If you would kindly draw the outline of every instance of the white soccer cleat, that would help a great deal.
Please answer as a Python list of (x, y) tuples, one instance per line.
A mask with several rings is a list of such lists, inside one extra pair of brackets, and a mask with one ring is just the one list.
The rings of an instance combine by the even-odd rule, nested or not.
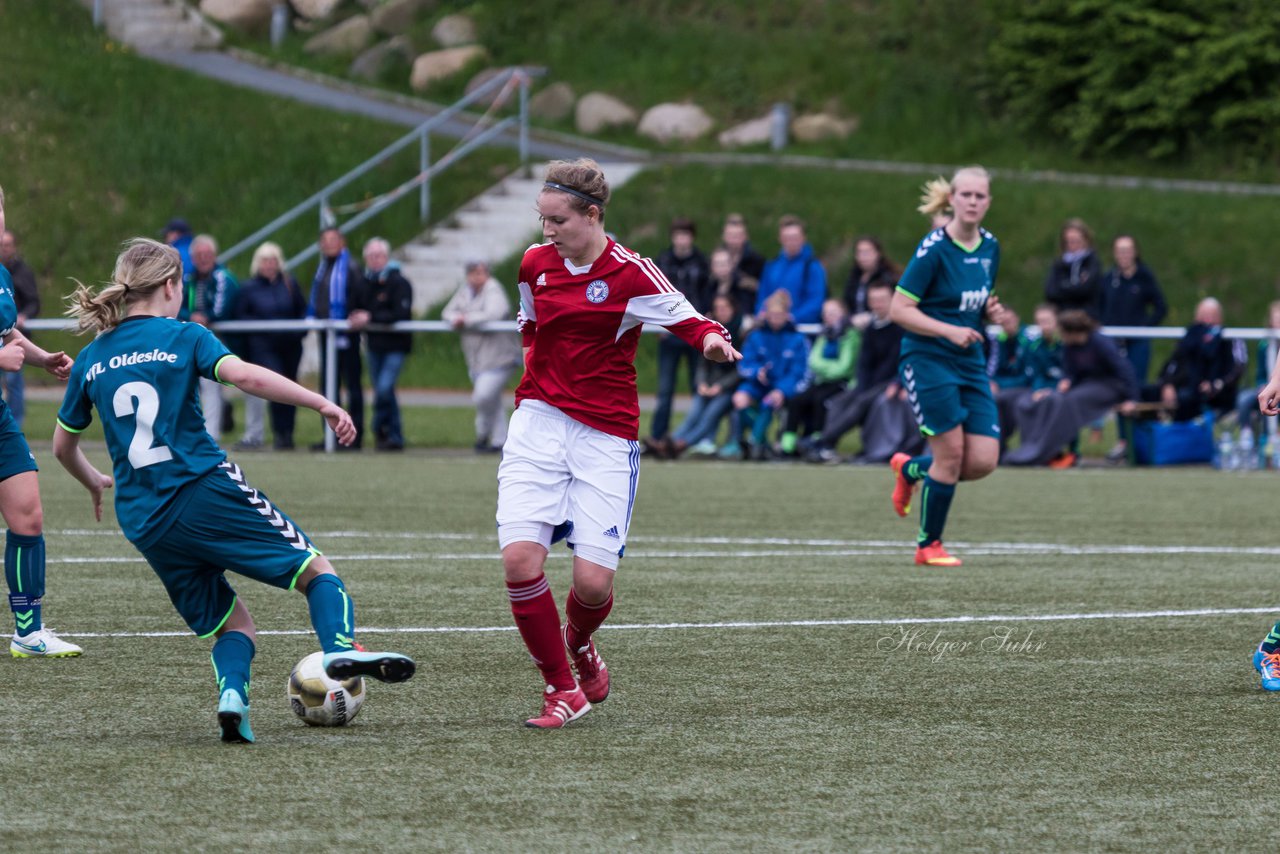
[(81, 647), (63, 640), (52, 630), (47, 627), (41, 629), (26, 635), (14, 635), (9, 648), (11, 656), (15, 658), (44, 657), (58, 658), (80, 656), (83, 651)]

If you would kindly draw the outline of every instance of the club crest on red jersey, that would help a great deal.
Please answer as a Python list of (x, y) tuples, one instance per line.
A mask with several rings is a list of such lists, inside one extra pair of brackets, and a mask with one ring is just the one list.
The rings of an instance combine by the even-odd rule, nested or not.
[(586, 297), (588, 301), (598, 304), (603, 302), (608, 298), (609, 290), (608, 284), (603, 280), (595, 280), (586, 286)]

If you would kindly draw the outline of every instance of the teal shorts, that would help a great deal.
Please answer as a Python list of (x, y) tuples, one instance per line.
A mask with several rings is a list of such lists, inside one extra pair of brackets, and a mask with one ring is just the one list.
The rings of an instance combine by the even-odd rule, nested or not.
[(899, 379), (905, 389), (921, 432), (927, 436), (940, 435), (960, 426), (966, 434), (999, 438), (1000, 432), (998, 412), (985, 370), (925, 354), (913, 353), (902, 358), (899, 365)]
[(21, 473), (38, 470), (37, 464), (23, 433), (18, 427), (7, 405), (0, 405), (0, 481)]
[(222, 627), (235, 605), (236, 595), (224, 574), (228, 570), (282, 589), (292, 589), (301, 573), (319, 553), (303, 532), (262, 494), (248, 485), (238, 465), (227, 461), (188, 487), (192, 492), (182, 514), (154, 545), (141, 550), (143, 555), (163, 583), (176, 610), (195, 634), (207, 638)]

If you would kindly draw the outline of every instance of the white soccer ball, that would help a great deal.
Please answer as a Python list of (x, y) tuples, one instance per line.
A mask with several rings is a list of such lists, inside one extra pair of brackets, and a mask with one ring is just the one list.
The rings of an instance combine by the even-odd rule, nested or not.
[(332, 727), (343, 726), (355, 718), (364, 702), (366, 694), (363, 678), (358, 677), (341, 681), (330, 678), (325, 672), (323, 666), (324, 653), (318, 651), (305, 657), (297, 663), (290, 675), (287, 686), (287, 698), (294, 713), (308, 725)]

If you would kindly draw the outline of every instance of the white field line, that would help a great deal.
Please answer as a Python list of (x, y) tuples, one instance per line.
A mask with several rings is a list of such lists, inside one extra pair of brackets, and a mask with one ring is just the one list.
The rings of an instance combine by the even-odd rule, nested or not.
[[(1265, 607), (1070, 613), (1027, 615), (963, 615), (939, 617), (857, 618), (779, 621), (722, 621), (718, 622), (629, 624), (606, 625), (601, 631), (646, 631), (836, 627), (876, 627), (880, 626), (1049, 622), (1068, 622), (1092, 620), (1126, 620), (1262, 614), (1274, 614), (1280, 610), (1278, 605)], [(478, 627), (453, 626), (431, 627), (362, 627), (358, 630), (361, 635), (378, 634), (405, 635), (412, 634), (468, 634), (513, 632), (517, 629), (511, 625)], [(60, 636), (82, 638), (143, 638), (190, 637), (190, 632), (129, 632), (107, 633), (59, 631)], [(312, 630), (259, 630), (257, 634), (267, 636), (304, 636), (313, 634)]]

